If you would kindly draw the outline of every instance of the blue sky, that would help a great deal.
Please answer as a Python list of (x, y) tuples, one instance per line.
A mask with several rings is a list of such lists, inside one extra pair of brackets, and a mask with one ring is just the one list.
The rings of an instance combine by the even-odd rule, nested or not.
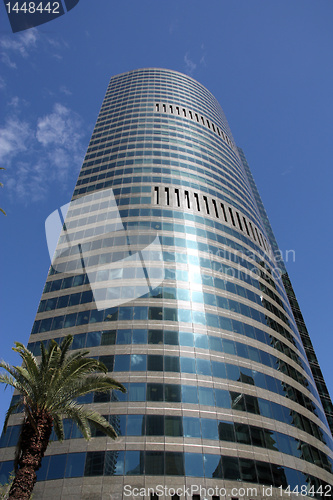
[[(331, 361), (333, 349), (331, 312), (332, 296), (332, 163), (333, 69), (332, 62), (333, 40), (333, 3), (328, 0), (278, 0), (210, 0), (206, 2), (194, 0), (146, 0), (125, 2), (81, 0), (70, 13), (34, 29), (12, 35), (2, 4), (0, 27), (1, 72), (0, 83), (0, 166), (7, 168), (0, 175), (4, 187), (0, 193), (0, 206), (6, 210), (7, 217), (0, 215), (1, 235), (1, 342), (0, 357), (12, 364), (20, 362), (11, 349), (15, 340), (27, 343), (49, 266), (44, 227), (45, 220), (52, 211), (69, 201), (108, 82), (112, 75), (140, 67), (163, 67), (187, 73), (203, 84), (216, 96), (224, 110), (236, 142), (245, 152), (281, 250), (295, 250), (296, 259), (286, 264), (329, 389), (333, 393)], [(11, 395), (10, 391), (0, 388), (0, 427)]]

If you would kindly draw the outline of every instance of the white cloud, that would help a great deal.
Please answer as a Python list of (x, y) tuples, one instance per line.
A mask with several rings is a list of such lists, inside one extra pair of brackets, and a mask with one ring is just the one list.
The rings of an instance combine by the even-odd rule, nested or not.
[(10, 162), (12, 157), (21, 152), (26, 150), (28, 146), (27, 145), (28, 139), (32, 139), (33, 134), (28, 123), (17, 118), (11, 116), (7, 121), (4, 127), (0, 129), (0, 162), (8, 161)]
[(60, 183), (65, 189), (67, 182), (70, 178), (74, 179), (80, 167), (84, 153), (83, 144), (84, 130), (82, 121), (79, 115), (63, 105), (59, 103), (55, 104), (51, 113), (37, 119), (34, 125), (12, 116), (0, 131), (0, 159), (7, 170), (7, 191), (16, 199), (23, 201), (39, 201), (46, 198), (48, 193), (55, 183)]
[(68, 96), (72, 95), (72, 92), (64, 85), (62, 86), (61, 86), (59, 90), (61, 91), (59, 92), (61, 92)]
[[(184, 57), (185, 67), (185, 71), (189, 76), (193, 76), (194, 73), (197, 68), (197, 63), (192, 60), (189, 56), (189, 52), (186, 52), (185, 56)], [(204, 66), (206, 66), (206, 53), (204, 44), (202, 43), (200, 47), (201, 56), (198, 55), (196, 59), (198, 60), (199, 58), (199, 65)]]
[(14, 37), (3, 36), (0, 40), (1, 58), (2, 62), (12, 68), (16, 68), (17, 66), (15, 62), (13, 62), (10, 56), (13, 55), (19, 55), (27, 59), (30, 49), (36, 47), (37, 41), (39, 37), (36, 29), (30, 29), (19, 35)]
[(189, 57), (189, 53), (187, 52), (184, 57), (185, 67), (185, 71), (188, 75), (192, 76), (197, 66)]
[(58, 103), (54, 105), (53, 112), (50, 114), (38, 119), (36, 136), (38, 141), (44, 146), (61, 146), (70, 150), (75, 151), (81, 139), (82, 135), (80, 130), (81, 124), (81, 120), (79, 116), (68, 108), (61, 104)]
[(0, 55), (2, 62), (12, 69), (16, 69), (19, 62), (20, 57), (27, 59), (31, 55), (33, 50), (37, 47), (42, 51), (47, 52), (48, 57), (52, 56), (58, 60), (62, 60), (62, 55), (57, 53), (52, 53), (52, 52), (61, 50), (69, 45), (63, 39), (54, 39), (33, 28), (14, 36), (6, 36), (0, 37)]

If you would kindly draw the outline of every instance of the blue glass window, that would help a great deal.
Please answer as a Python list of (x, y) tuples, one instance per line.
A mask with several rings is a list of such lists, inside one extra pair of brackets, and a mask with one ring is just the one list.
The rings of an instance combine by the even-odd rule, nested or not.
[[(89, 323), (89, 321), (90, 311), (82, 311), (78, 313), (76, 323), (77, 326), (82, 325)], [(62, 323), (58, 317), (57, 319), (57, 323), (59, 323), (59, 324), (58, 328), (62, 328)], [(53, 326), (54, 330), (55, 329), (54, 327), (54, 323)]]
[(148, 333), (148, 344), (163, 344), (163, 330), (149, 330)]
[(207, 439), (218, 440), (219, 439), (216, 420), (202, 418), (201, 421), (201, 427), (202, 437), (203, 439)]
[(163, 371), (163, 356), (161, 355), (148, 355), (148, 371)]
[(168, 436), (174, 436), (178, 437), (183, 436), (182, 418), (179, 416), (165, 416), (165, 435)]
[(164, 474), (164, 452), (154, 451), (146, 451), (145, 456), (145, 474), (148, 475), (158, 475), (163, 476)]
[(172, 384), (165, 384), (164, 388), (165, 390), (165, 401), (168, 402), (181, 402), (181, 387), (180, 385)]
[(182, 357), (180, 359), (180, 368), (182, 373), (196, 373), (195, 362), (194, 358)]
[(206, 335), (197, 334), (195, 335), (194, 336), (194, 344), (196, 348), (208, 349), (208, 336)]
[(180, 370), (180, 358), (179, 358), (175, 356), (165, 356), (164, 359), (164, 371), (169, 372), (179, 372)]
[(235, 365), (227, 364), (226, 363), (227, 377), (229, 380), (238, 381), (240, 380), (240, 370), (239, 366)]
[(226, 480), (239, 480), (240, 476), (239, 461), (237, 457), (227, 457), (223, 456), (222, 458), (223, 472), (223, 478)]
[(211, 376), (211, 370), (210, 361), (205, 359), (201, 359), (197, 358), (196, 361), (197, 370), (197, 374), (202, 375)]
[(184, 346), (194, 347), (194, 337), (192, 333), (188, 332), (179, 332), (179, 345)]
[(235, 342), (227, 339), (222, 339), (223, 351), (229, 354), (236, 355)]
[(99, 346), (101, 343), (101, 332), (88, 332), (87, 334), (86, 347), (90, 347)]
[(220, 456), (215, 455), (205, 454), (203, 457), (205, 473), (205, 477), (208, 478), (218, 479), (222, 479), (223, 475), (222, 466), (222, 460)]
[(225, 364), (220, 362), (214, 361), (211, 362), (212, 369), (212, 373), (214, 377), (222, 378), (225, 379), (227, 378), (226, 373), (226, 369)]
[(202, 454), (198, 453), (184, 453), (185, 463), (185, 475), (188, 476), (198, 477), (202, 477), (204, 476), (203, 467), (203, 458)]
[(191, 310), (183, 309), (179, 309), (178, 312), (178, 321), (180, 322), (184, 322), (191, 323), (192, 321), (192, 319)]
[(50, 464), (47, 477), (48, 480), (55, 479), (60, 479), (64, 477), (67, 456), (66, 454), (62, 454), (60, 455), (52, 455), (50, 458)]
[(117, 355), (115, 356), (114, 371), (129, 371), (130, 363), (130, 355)]
[(185, 472), (184, 469), (184, 456), (182, 453), (174, 452), (166, 452), (165, 455), (165, 475), (168, 475), (183, 476)]
[(146, 415), (146, 435), (159, 436), (163, 436), (164, 434), (164, 416), (162, 415)]
[(164, 343), (168, 345), (179, 345), (179, 333), (176, 331), (164, 331)]
[(105, 460), (104, 475), (108, 476), (119, 475), (123, 475), (124, 473), (124, 460), (125, 452), (123, 451), (107, 451), (105, 455)]
[(116, 344), (120, 345), (127, 344), (131, 344), (132, 332), (132, 330), (130, 329), (121, 329), (117, 331), (117, 337)]
[(164, 397), (163, 396), (163, 384), (153, 383), (148, 383), (147, 386), (147, 401), (163, 401)]
[(146, 399), (146, 384), (144, 383), (132, 383), (129, 385), (128, 394), (128, 400), (131, 401), (145, 401)]
[(270, 485), (274, 484), (274, 482), (270, 466), (270, 464), (265, 462), (256, 461), (256, 465), (258, 480), (259, 484)]
[(141, 329), (135, 329), (133, 330), (132, 343), (135, 344), (146, 344), (147, 342), (147, 330)]
[(229, 391), (220, 389), (215, 389), (216, 405), (221, 408), (231, 408), (231, 403)]
[[(37, 479), (38, 481), (42, 481), (46, 480), (48, 470), (50, 461), (50, 456), (45, 456), (47, 457), (43, 457), (41, 466), (39, 470), (37, 472)], [(8, 474), (14, 470), (13, 463), (14, 462), (6, 462), (10, 464), (11, 464), (11, 468), (8, 472)], [(2, 484), (3, 465), (2, 463), (2, 465), (0, 479)], [(4, 482), (7, 482), (8, 477), (6, 477), (6, 481)]]
[(144, 452), (140, 451), (126, 451), (125, 462), (125, 475), (142, 475), (144, 470)]
[(204, 405), (214, 406), (214, 392), (212, 388), (204, 387), (198, 387), (199, 399), (199, 404)]
[(182, 402), (187, 403), (189, 403), (198, 404), (198, 400), (197, 387), (193, 386), (190, 386), (182, 385)]
[(234, 427), (233, 423), (226, 421), (219, 421), (218, 426), (219, 439), (222, 441), (227, 441), (234, 442), (235, 440)]
[(146, 371), (147, 365), (147, 355), (133, 354), (131, 356), (131, 371)]
[(240, 476), (242, 481), (250, 482), (252, 483), (256, 483), (257, 481), (257, 476), (255, 467), (255, 463), (253, 460), (242, 458), (239, 459), (240, 469)]
[[(78, 477), (82, 477), (84, 473), (84, 470), (86, 455), (85, 453), (69, 453), (67, 456), (67, 461), (65, 473), (65, 477), (68, 478)], [(40, 477), (39, 480), (41, 480)]]
[(208, 337), (209, 343), (209, 347), (212, 351), (213, 350), (220, 352), (223, 352), (222, 344), (222, 340), (221, 339), (217, 337), (210, 336)]
[(234, 426), (235, 430), (236, 442), (244, 444), (251, 445), (251, 441), (250, 432), (249, 426), (247, 424), (235, 423)]

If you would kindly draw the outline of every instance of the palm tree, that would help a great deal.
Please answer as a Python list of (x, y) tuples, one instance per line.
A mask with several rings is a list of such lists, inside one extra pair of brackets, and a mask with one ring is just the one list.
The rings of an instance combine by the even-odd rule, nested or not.
[(13, 387), (20, 393), (19, 400), (13, 401), (7, 412), (4, 425), (4, 433), (7, 428), (9, 417), (19, 409), (23, 407), (24, 417), (19, 440), (16, 451), (15, 463), (15, 476), (10, 490), (8, 499), (28, 500), (36, 482), (36, 472), (40, 468), (42, 459), (49, 443), (51, 433), (53, 428), (59, 441), (64, 439), (63, 417), (71, 418), (75, 422), (86, 439), (91, 439), (90, 425), (96, 427), (114, 440), (118, 435), (108, 421), (97, 412), (78, 404), (77, 398), (94, 391), (103, 392), (115, 389), (125, 392), (125, 388), (119, 383), (107, 375), (106, 365), (95, 359), (87, 357), (89, 351), (77, 351), (69, 352), (74, 336), (68, 335), (59, 346), (56, 341), (51, 340), (47, 348), (41, 342), (41, 359), (39, 363), (36, 358), (23, 344), (16, 342), (14, 350), (22, 357), (22, 366), (11, 366), (4, 362), (0, 362), (0, 367), (9, 372), (0, 374), (0, 382)]

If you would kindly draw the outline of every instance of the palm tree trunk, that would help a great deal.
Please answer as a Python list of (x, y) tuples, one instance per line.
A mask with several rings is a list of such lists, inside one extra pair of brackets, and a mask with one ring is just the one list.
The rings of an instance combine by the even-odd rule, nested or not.
[(48, 445), (53, 425), (53, 420), (50, 414), (42, 410), (39, 414), (33, 416), (36, 423), (37, 432), (29, 420), (25, 420), (22, 427), (20, 449), (17, 464), (17, 468), (13, 482), (9, 492), (8, 500), (29, 500), (36, 482), (36, 472), (40, 468), (42, 459)]

